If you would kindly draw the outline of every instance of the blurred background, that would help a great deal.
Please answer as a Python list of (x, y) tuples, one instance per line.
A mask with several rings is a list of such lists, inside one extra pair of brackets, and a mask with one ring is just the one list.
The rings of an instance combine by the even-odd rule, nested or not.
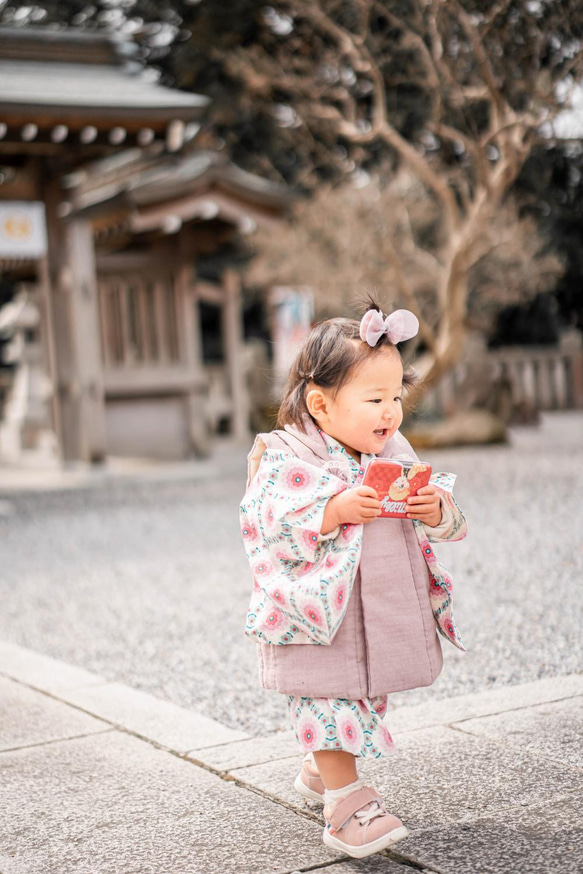
[[(270, 429), (292, 356), (316, 319), (359, 314), (367, 291), (376, 294), (385, 311), (404, 306), (418, 314), (422, 330), (402, 351), (421, 376), (403, 429), (429, 460), (459, 472), (460, 499), (474, 514), (475, 543), (458, 548), (455, 571), (471, 586), (459, 596), (472, 650), (435, 689), (443, 695), (581, 669), (581, 606), (572, 582), (583, 561), (576, 495), (583, 473), (583, 8), (577, 1), (301, 0), (266, 3), (249, 0), (49, 0), (37, 3), (0, 2), (0, 512), (5, 558), (0, 588), (6, 605), (0, 635), (254, 730), (246, 701), (255, 684), (254, 652), (241, 637), (250, 582), (236, 523), (236, 507), (244, 486), (245, 453), (255, 431)], [(284, 725), (280, 702), (263, 695), (258, 706), (265, 729)], [(542, 550), (541, 532), (553, 537), (553, 552)], [(550, 588), (556, 593), (548, 602), (532, 593)], [(223, 589), (237, 606), (225, 615)], [(229, 645), (216, 633), (228, 629)]]

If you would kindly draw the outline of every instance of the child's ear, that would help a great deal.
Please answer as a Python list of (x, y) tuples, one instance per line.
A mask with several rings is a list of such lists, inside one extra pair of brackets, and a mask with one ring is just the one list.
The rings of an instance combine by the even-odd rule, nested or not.
[(305, 400), (306, 405), (311, 416), (319, 423), (327, 421), (328, 417), (328, 399), (322, 390), (318, 388), (314, 388), (307, 393)]

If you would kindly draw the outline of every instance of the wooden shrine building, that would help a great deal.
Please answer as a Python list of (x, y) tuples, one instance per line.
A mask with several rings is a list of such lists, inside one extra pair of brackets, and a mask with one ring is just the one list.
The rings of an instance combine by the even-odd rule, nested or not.
[[(197, 150), (195, 137), (208, 100), (202, 96), (161, 87), (133, 60), (133, 44), (110, 35), (39, 29), (0, 30), (0, 287), (26, 285), (38, 305), (44, 362), (52, 389), (48, 412), (63, 460), (97, 461), (111, 453), (176, 458), (206, 451), (211, 433), (218, 422), (240, 437), (247, 433), (248, 421), (242, 359), (241, 291), (237, 273), (221, 255), (260, 222), (276, 222), (286, 207), (286, 191), (234, 167), (222, 154)], [(215, 327), (209, 339), (201, 326), (201, 315)], [(219, 347), (219, 354), (206, 354), (210, 339)], [(214, 256), (218, 267), (208, 272)]]

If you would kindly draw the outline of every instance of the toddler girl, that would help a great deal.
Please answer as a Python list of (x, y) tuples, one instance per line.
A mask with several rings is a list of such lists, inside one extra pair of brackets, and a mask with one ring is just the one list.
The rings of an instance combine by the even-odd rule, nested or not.
[(442, 655), (437, 631), (463, 650), (451, 611), (451, 578), (437, 561), (429, 541), (462, 539), (466, 532), (465, 521), (451, 494), (453, 475), (437, 474), (416, 496), (407, 498), (407, 519), (379, 518), (381, 503), (374, 488), (361, 485), (368, 462), (376, 456), (417, 460), (414, 451), (400, 432), (403, 390), (410, 382), (395, 344), (416, 335), (419, 323), (413, 314), (401, 309), (386, 318), (372, 305), (360, 322), (339, 317), (320, 323), (309, 334), (291, 370), (279, 413), (278, 430), (258, 436), (249, 457), (249, 479), (241, 510), (242, 534), (255, 581), (245, 631), (258, 645), (261, 685), (287, 695), (291, 719), (301, 748), (307, 753), (294, 786), (304, 797), (324, 803), (324, 843), (357, 858), (376, 853), (407, 836), (407, 828), (386, 810), (380, 796), (357, 777), (356, 758), (389, 755), (394, 744), (383, 722), (389, 693), (432, 684), (442, 668)]

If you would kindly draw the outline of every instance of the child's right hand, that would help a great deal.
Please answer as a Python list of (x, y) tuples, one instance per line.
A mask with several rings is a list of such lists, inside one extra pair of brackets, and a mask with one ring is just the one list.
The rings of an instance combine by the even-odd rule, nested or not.
[(381, 502), (375, 489), (369, 486), (357, 486), (359, 487), (346, 489), (329, 500), (327, 506), (322, 527), (322, 534), (328, 533), (339, 525), (347, 523), (354, 524), (365, 524), (377, 518), (381, 512)]

